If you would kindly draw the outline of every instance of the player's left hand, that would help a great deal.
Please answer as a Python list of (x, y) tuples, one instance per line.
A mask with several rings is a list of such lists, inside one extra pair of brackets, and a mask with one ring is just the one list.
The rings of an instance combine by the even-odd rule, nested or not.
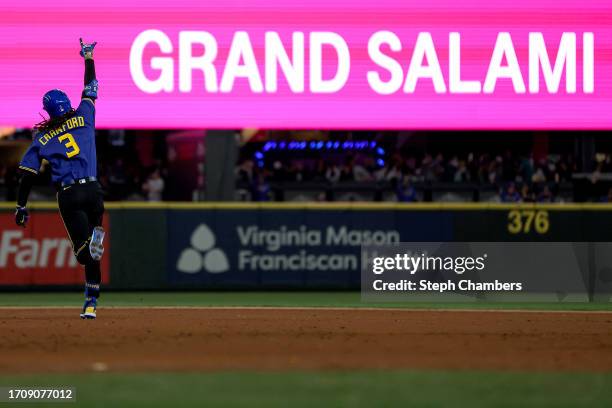
[(22, 227), (25, 228), (27, 223), (29, 219), (29, 214), (28, 210), (24, 207), (17, 206), (16, 208), (15, 215), (15, 221), (17, 225)]
[(81, 48), (80, 55), (84, 58), (93, 58), (93, 52), (95, 45), (96, 47), (97, 42), (91, 43), (92, 44), (84, 43), (83, 42), (82, 38), (80, 38), (80, 44)]

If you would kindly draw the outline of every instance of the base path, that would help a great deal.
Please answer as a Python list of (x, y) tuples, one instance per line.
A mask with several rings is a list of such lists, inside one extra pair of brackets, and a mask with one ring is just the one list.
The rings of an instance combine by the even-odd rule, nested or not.
[(314, 309), (116, 308), (100, 308), (97, 321), (83, 321), (78, 318), (78, 308), (0, 308), (0, 373), (36, 372), (137, 371), (182, 371), (236, 369), (259, 370), (314, 369), (464, 369), (612, 371), (612, 313), (591, 313), (488, 311), (433, 311), (334, 309)]

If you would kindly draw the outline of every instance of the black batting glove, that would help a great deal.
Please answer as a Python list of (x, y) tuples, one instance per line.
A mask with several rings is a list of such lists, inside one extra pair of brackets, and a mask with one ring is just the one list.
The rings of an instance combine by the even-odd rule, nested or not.
[(15, 221), (18, 226), (25, 228), (27, 223), (29, 219), (29, 214), (28, 210), (24, 207), (17, 206), (16, 208), (15, 215)]

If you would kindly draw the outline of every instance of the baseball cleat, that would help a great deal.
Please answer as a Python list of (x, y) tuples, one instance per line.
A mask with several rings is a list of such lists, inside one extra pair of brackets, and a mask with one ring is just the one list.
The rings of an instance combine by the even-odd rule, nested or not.
[(105, 235), (105, 230), (101, 227), (95, 227), (92, 234), (91, 241), (89, 245), (90, 252), (92, 257), (95, 261), (100, 261), (104, 252), (103, 242)]
[(95, 297), (90, 297), (92, 298), (86, 298), (80, 317), (83, 319), (96, 319), (96, 315), (97, 301)]

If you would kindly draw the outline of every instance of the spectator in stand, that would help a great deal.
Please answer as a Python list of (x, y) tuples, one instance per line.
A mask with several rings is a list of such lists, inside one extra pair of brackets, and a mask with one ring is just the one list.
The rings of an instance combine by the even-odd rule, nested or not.
[(546, 183), (547, 179), (544, 169), (541, 167), (537, 167), (532, 176), (531, 181), (532, 183), (537, 184)]
[(327, 196), (328, 195), (324, 192), (321, 192), (317, 194), (316, 199), (317, 202), (324, 202), (328, 201)]
[(506, 188), (501, 190), (500, 194), (500, 198), (502, 202), (520, 202), (521, 200), (521, 196), (519, 192), (517, 191), (516, 186), (514, 182), (511, 182), (507, 184)]
[(499, 156), (495, 156), (497, 157), (489, 163), (488, 170), (487, 179), (490, 184), (499, 184), (502, 180), (502, 163), (503, 159)]
[(325, 178), (329, 183), (334, 184), (338, 183), (340, 181), (341, 175), (341, 171), (339, 167), (335, 164), (332, 164), (327, 166), (327, 168), (325, 172)]
[(457, 155), (454, 155), (446, 165), (445, 168), (445, 172), (444, 172), (442, 181), (446, 182), (450, 182), (454, 181), (454, 177), (459, 167), (459, 159)]
[(417, 161), (415, 157), (413, 156), (409, 156), (405, 163), (405, 168), (401, 168), (401, 161), (398, 160), (398, 164), (400, 164), (401, 173), (409, 173), (417, 177), (421, 175), (421, 169), (417, 167)]
[(288, 181), (295, 181), (299, 182), (304, 181), (306, 180), (307, 176), (306, 172), (304, 168), (304, 164), (300, 161), (296, 162), (293, 162), (291, 168), (290, 167), (287, 177)]
[(425, 154), (421, 162), (421, 171), (425, 181), (431, 182), (436, 181), (435, 172), (435, 168), (434, 170), (435, 164), (433, 158), (430, 154)]
[(161, 172), (159, 168), (156, 168), (145, 182), (142, 187), (142, 188), (146, 195), (147, 200), (151, 202), (158, 202), (162, 201), (165, 184), (164, 180), (161, 176)]
[(532, 183), (538, 184), (547, 182), (548, 178), (548, 168), (546, 159), (540, 159), (532, 175), (531, 180)]
[(535, 197), (534, 193), (530, 187), (527, 183), (523, 183), (521, 189), (521, 201), (524, 202), (535, 202)]
[(602, 173), (606, 173), (611, 172), (611, 159), (610, 155), (603, 153), (596, 153), (594, 158), (593, 167), (596, 171)]
[(386, 166), (378, 171), (376, 174), (377, 181), (389, 181), (397, 184), (397, 181), (401, 178), (402, 174), (402, 165), (401, 160), (395, 160), (391, 166)]
[(370, 171), (370, 165), (369, 160), (373, 160), (370, 158), (363, 158), (363, 163), (357, 163), (353, 162), (353, 177), (354, 181), (359, 182), (369, 182), (375, 179)]
[(529, 157), (525, 157), (522, 161), (519, 167), (519, 174), (522, 180), (526, 182), (531, 182), (534, 171), (534, 162), (533, 155), (530, 153)]
[(557, 169), (557, 165), (555, 160), (550, 158), (547, 162), (546, 171), (547, 177), (549, 181), (557, 183), (560, 181), (560, 177), (558, 172)]
[(440, 152), (433, 161), (432, 166), (433, 174), (434, 176), (432, 180), (435, 181), (440, 181), (444, 180), (444, 176), (446, 171), (444, 160), (444, 157)]
[(572, 175), (578, 170), (578, 166), (576, 162), (572, 156), (566, 156), (563, 161), (559, 165), (559, 170), (560, 176), (562, 181), (572, 181)]
[(325, 176), (328, 166), (326, 162), (323, 158), (321, 158), (317, 161), (315, 170), (312, 176), (313, 181), (318, 182), (323, 182), (326, 180), (326, 176)]
[(538, 194), (537, 201), (541, 203), (551, 203), (555, 201), (554, 195), (553, 194), (550, 188), (547, 184), (545, 184), (542, 189), (542, 191)]
[(564, 158), (559, 165), (559, 170), (561, 181), (570, 181), (572, 178), (572, 174), (577, 171), (577, 165), (572, 156), (570, 154)]
[(401, 181), (398, 185), (396, 190), (397, 200), (400, 202), (417, 202), (416, 189), (412, 186), (409, 175), (404, 175)]
[(354, 181), (354, 171), (353, 173), (354, 159), (350, 156), (346, 158), (344, 163), (341, 169), (341, 174), (340, 181)]
[(490, 159), (488, 154), (483, 154), (479, 156), (478, 161), (477, 180), (482, 184), (490, 184), (489, 175)]
[(453, 176), (453, 181), (456, 182), (462, 183), (470, 181), (470, 174), (467, 167), (466, 163), (464, 160), (460, 160), (456, 169)]
[(277, 160), (273, 163), (272, 169), (273, 169), (270, 179), (275, 182), (282, 182), (287, 181), (289, 177), (288, 176), (285, 165), (281, 162), (281, 161)]
[(477, 161), (473, 152), (469, 152), (467, 156), (466, 165), (470, 176), (470, 180), (479, 181), (478, 174), (478, 169), (479, 167)]
[(252, 187), (252, 201), (262, 202), (266, 201), (270, 201), (270, 197), (271, 189), (269, 184), (266, 180), (265, 176), (263, 172), (259, 172), (255, 177)]
[(590, 177), (592, 183), (597, 183), (600, 179), (602, 175), (603, 171), (603, 162), (599, 160), (597, 160), (595, 164), (595, 168)]
[(254, 162), (251, 160), (247, 160), (239, 165), (237, 174), (238, 180), (244, 183), (251, 184), (253, 181), (253, 176)]

